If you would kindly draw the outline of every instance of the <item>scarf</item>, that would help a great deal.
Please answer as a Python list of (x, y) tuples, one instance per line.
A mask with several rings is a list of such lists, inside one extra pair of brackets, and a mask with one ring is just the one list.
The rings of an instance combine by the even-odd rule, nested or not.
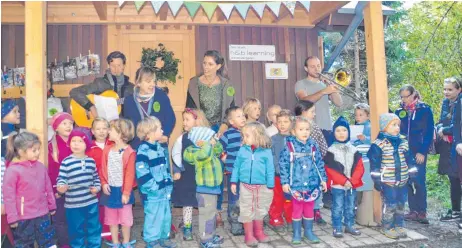
[(155, 93), (155, 89), (154, 92), (151, 94), (146, 95), (142, 95), (141, 96), (139, 87), (135, 87), (134, 90), (134, 94), (137, 100), (141, 102), (145, 102), (150, 101), (153, 97)]
[(396, 151), (401, 143), (401, 140), (400, 135), (391, 135), (387, 133), (383, 133), (384, 137), (388, 139), (394, 148)]
[(413, 113), (415, 111), (417, 103), (419, 102), (419, 98), (418, 98), (413, 101), (413, 102), (408, 105), (402, 104), (402, 107), (410, 114), (408, 115), (412, 115), (409, 113)]

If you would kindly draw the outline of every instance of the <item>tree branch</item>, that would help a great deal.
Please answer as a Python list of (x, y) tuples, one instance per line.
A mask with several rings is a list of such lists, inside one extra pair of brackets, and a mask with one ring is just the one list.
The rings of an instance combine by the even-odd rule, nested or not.
[(423, 55), (427, 54), (427, 51), (431, 42), (433, 39), (436, 33), (436, 32), (449, 12), (455, 4), (457, 2), (455, 1), (454, 1), (443, 16), (437, 26), (434, 30), (428, 42), (424, 51)]

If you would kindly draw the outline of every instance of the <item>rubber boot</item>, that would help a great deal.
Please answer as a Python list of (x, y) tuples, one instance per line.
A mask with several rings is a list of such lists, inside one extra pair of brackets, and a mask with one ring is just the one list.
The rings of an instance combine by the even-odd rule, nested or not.
[(254, 220), (253, 223), (254, 232), (254, 236), (258, 241), (262, 243), (266, 243), (270, 241), (269, 240), (268, 236), (264, 233), (263, 220)]
[(250, 247), (256, 247), (258, 246), (258, 242), (254, 235), (253, 222), (245, 222), (247, 223), (243, 223), (245, 235), (245, 244)]
[(192, 224), (188, 224), (183, 227), (183, 240), (188, 241), (189, 241), (193, 240), (192, 231)]
[(302, 221), (300, 220), (294, 220), (292, 221), (293, 231), (293, 235), (292, 244), (297, 245), (297, 244), (301, 244), (301, 227)]
[(319, 243), (320, 241), (318, 237), (313, 233), (313, 219), (305, 219), (304, 217), (303, 221), (304, 227), (304, 237), (308, 239), (311, 243)]

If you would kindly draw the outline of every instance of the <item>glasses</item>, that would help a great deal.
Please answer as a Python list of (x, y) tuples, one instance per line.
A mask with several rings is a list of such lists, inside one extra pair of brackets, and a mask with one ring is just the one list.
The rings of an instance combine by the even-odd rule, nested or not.
[(413, 95), (411, 94), (407, 96), (400, 96), (401, 99), (406, 99), (410, 97), (411, 96)]

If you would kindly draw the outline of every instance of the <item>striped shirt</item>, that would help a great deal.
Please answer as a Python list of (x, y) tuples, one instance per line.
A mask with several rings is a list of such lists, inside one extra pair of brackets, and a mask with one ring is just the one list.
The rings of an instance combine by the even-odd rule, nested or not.
[[(2, 190), (3, 188), (3, 183), (4, 173), (6, 169), (5, 160), (2, 156), (1, 161), (1, 176)], [(1, 204), (3, 204), (3, 192), (4, 191), (0, 192), (1, 196)]]
[(226, 131), (225, 131), (220, 139), (220, 143), (221, 143), (223, 147), (223, 151), (225, 152), (227, 156), (225, 162), (225, 171), (228, 172), (232, 172), (235, 160), (236, 160), (237, 154), (241, 146), (242, 139), (241, 134), (241, 132), (233, 127), (231, 127)]
[(90, 192), (90, 187), (95, 187), (100, 191), (101, 186), (97, 171), (95, 162), (93, 158), (87, 156), (83, 158), (77, 158), (72, 155), (70, 155), (62, 161), (57, 180), (57, 185), (68, 185), (69, 188), (65, 194), (65, 208), (78, 208), (87, 206), (98, 202), (97, 197)]
[(122, 152), (114, 151), (111, 150), (109, 153), (108, 160), (108, 184), (111, 186), (117, 187), (121, 187), (123, 184), (123, 168), (122, 157), (123, 153)]

